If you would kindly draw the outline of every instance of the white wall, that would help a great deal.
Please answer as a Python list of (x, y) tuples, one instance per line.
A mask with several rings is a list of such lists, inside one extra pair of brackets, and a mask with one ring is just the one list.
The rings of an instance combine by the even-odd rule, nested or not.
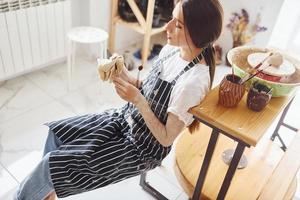
[(72, 12), (72, 25), (73, 27), (78, 26), (84, 26), (89, 25), (90, 21), (89, 12), (90, 12), (89, 8), (90, 0), (71, 0)]
[[(232, 46), (232, 40), (230, 31), (226, 27), (232, 12), (240, 12), (241, 9), (244, 8), (248, 11), (250, 19), (253, 22), (256, 18), (257, 13), (261, 13), (261, 21), (260, 25), (268, 27), (268, 31), (257, 33), (254, 43), (260, 45), (267, 45), (284, 0), (240, 0), (236, 1), (230, 0), (219, 0), (223, 6), (224, 10), (224, 25), (222, 34), (218, 42), (223, 48), (223, 52), (227, 52)], [(83, 25), (89, 25), (102, 28), (107, 31), (109, 30), (110, 14), (110, 0), (72, 0), (73, 22), (74, 26)], [(131, 44), (141, 40), (143, 39), (142, 35), (135, 32), (127, 28), (121, 26), (117, 26), (116, 35), (116, 50), (125, 48)], [(298, 1), (300, 0), (293, 0)]]
[(281, 12), (280, 12), (278, 20), (275, 25), (274, 30), (271, 36), (269, 43), (270, 46), (273, 46), (289, 52), (291, 53), (300, 55), (300, 9), (299, 11), (300, 5), (300, 1), (298, 0), (285, 0), (284, 4), (283, 4)]
[(224, 25), (222, 34), (218, 42), (223, 48), (223, 52), (227, 52), (232, 46), (232, 41), (231, 34), (229, 30), (226, 26), (228, 23), (231, 16), (232, 12), (236, 12), (240, 13), (241, 9), (244, 8), (249, 13), (250, 23), (255, 20), (258, 13), (261, 13), (261, 21), (260, 25), (268, 28), (268, 30), (264, 32), (260, 32), (255, 36), (254, 44), (260, 45), (264, 46), (267, 45), (269, 40), (276, 21), (278, 17), (280, 10), (284, 0), (234, 0), (236, 1), (230, 0), (219, 0), (223, 6), (224, 12)]

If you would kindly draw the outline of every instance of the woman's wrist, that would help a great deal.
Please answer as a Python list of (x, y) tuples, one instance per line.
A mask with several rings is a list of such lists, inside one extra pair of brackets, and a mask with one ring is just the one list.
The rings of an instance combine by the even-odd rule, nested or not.
[(139, 93), (132, 103), (139, 109), (144, 107), (145, 103), (147, 104), (147, 102), (144, 96), (140, 93)]

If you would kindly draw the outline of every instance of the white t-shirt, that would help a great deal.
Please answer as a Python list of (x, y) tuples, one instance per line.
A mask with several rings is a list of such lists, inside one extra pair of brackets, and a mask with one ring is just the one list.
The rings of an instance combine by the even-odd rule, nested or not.
[[(205, 96), (209, 90), (210, 84), (209, 67), (205, 65), (199, 63), (180, 76), (175, 84), (171, 93), (168, 110), (167, 111), (172, 113), (179, 117), (180, 120), (184, 122), (185, 126), (189, 126), (194, 120), (192, 114), (188, 113), (188, 109), (194, 106), (198, 105)], [(163, 63), (162, 71), (160, 75), (160, 79), (170, 82), (174, 80), (174, 79), (189, 63), (188, 61), (184, 60), (180, 57), (180, 52), (176, 53), (176, 54), (165, 61)], [(179, 48), (166, 44), (162, 49), (159, 55), (159, 58), (163, 58), (169, 54), (177, 48)]]

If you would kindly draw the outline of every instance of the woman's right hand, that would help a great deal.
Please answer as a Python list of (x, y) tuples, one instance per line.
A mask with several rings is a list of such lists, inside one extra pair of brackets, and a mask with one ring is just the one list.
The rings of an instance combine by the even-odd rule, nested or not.
[(125, 66), (122, 68), (122, 70), (119, 75), (119, 79), (120, 78), (125, 81), (135, 86), (136, 86), (136, 80), (129, 72)]

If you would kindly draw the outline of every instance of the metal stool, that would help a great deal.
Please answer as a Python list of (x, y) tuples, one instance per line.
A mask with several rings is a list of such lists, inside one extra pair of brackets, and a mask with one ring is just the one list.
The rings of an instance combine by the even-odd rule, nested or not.
[(68, 61), (67, 59), (68, 65), (68, 87), (69, 91), (71, 89), (72, 77), (75, 63), (76, 49), (76, 43), (87, 44), (98, 44), (100, 45), (99, 54), (99, 58), (107, 58), (107, 45), (108, 33), (105, 31), (101, 29), (93, 27), (76, 27), (67, 32), (68, 46)]

